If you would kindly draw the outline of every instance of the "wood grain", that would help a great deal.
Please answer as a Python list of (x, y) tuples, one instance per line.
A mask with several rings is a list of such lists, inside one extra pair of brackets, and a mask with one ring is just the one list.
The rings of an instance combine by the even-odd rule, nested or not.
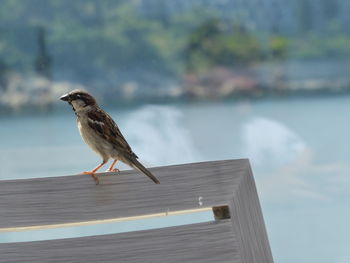
[(251, 169), (249, 166), (247, 172), (241, 179), (239, 186), (232, 196), (231, 204), (229, 204), (233, 228), (237, 236), (239, 242), (242, 259), (242, 262), (247, 263), (268, 263), (273, 262), (272, 255), (268, 240), (263, 217)]
[(221, 221), (217, 223), (215, 222), (152, 230), (128, 233), (80, 238), (23, 243), (0, 244), (0, 262), (12, 263), (65, 262), (80, 262), (85, 263), (106, 262), (125, 262), (154, 263), (158, 262), (171, 263), (185, 262), (198, 263), (228, 262), (233, 263), (237, 263), (241, 262), (235, 237), (232, 231), (231, 223), (227, 221)]
[(249, 164), (247, 160), (236, 160), (234, 161), (222, 161), (162, 167), (150, 169), (161, 182), (160, 186), (156, 185), (145, 176), (136, 171), (129, 171), (121, 172), (119, 176), (101, 176), (100, 185), (96, 186), (89, 175), (80, 175), (22, 180), (0, 181), (0, 228), (21, 226), (65, 223), (104, 219), (133, 216), (171, 211), (190, 209), (200, 207), (199, 202), (200, 196), (204, 207), (226, 204), (228, 200), (232, 200), (232, 195), (248, 168)]
[(85, 221), (135, 216), (181, 210), (228, 205), (231, 219), (219, 220), (215, 222), (162, 229), (92, 237), (36, 242), (0, 245), (0, 252), (3, 262), (179, 262), (224, 262), (269, 263), (273, 261), (253, 177), (248, 160), (238, 160), (216, 161), (154, 168), (150, 169), (160, 181), (160, 185), (155, 184), (143, 175), (135, 171), (125, 171), (116, 176), (101, 176), (100, 185), (96, 186), (89, 176), (81, 175), (51, 178), (0, 181), (0, 228), (71, 223)]

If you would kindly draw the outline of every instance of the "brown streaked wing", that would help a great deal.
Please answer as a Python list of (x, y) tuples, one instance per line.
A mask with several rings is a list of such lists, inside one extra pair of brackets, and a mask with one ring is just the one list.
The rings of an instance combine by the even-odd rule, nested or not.
[(96, 111), (91, 111), (87, 113), (89, 126), (95, 130), (106, 140), (111, 142), (115, 145), (118, 150), (123, 149), (126, 154), (130, 154), (130, 157), (138, 158), (136, 154), (134, 153), (124, 137), (120, 131), (117, 125), (111, 117), (105, 112), (101, 109), (97, 109)]

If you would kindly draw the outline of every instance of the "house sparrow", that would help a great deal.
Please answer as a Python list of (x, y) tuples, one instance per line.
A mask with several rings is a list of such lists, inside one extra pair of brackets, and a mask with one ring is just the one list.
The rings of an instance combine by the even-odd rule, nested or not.
[(107, 163), (110, 158), (114, 160), (106, 172), (119, 171), (118, 169), (112, 169), (118, 160), (140, 171), (146, 175), (157, 184), (160, 183), (156, 177), (137, 160), (138, 156), (134, 153), (122, 134), (117, 125), (109, 115), (99, 107), (93, 96), (86, 92), (81, 90), (74, 90), (60, 97), (61, 100), (66, 101), (71, 105), (77, 117), (77, 123), (80, 134), (87, 145), (91, 147), (102, 159), (102, 163), (90, 171), (83, 172), (83, 174), (91, 175), (97, 184), (100, 182), (95, 174), (101, 167)]

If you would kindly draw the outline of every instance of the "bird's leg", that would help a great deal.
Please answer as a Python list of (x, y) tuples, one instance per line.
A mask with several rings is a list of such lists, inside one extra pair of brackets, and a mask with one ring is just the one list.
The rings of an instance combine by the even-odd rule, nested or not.
[(102, 167), (103, 165), (107, 163), (107, 161), (103, 160), (103, 162), (92, 170), (90, 171), (86, 171), (81, 174), (84, 174), (91, 175), (94, 180), (95, 180), (97, 186), (99, 184), (99, 180), (97, 176), (95, 175), (96, 171)]
[(110, 166), (106, 171), (107, 172), (119, 172), (119, 169), (115, 168), (113, 170), (113, 168), (117, 162), (117, 160), (114, 160)]

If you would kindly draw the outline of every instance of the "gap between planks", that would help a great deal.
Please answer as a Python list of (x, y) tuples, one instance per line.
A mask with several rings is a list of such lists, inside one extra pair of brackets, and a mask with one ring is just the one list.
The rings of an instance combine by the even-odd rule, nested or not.
[[(125, 217), (107, 219), (95, 220), (79, 222), (74, 222), (58, 224), (52, 224), (42, 225), (28, 226), (16, 227), (4, 228), (0, 228), (0, 232), (17, 232), (21, 231), (40, 230), (50, 229), (57, 228), (76, 227), (80, 226), (95, 225), (107, 223), (113, 223), (129, 221), (140, 220), (159, 217), (163, 217), (170, 216), (195, 213), (213, 211), (218, 207), (203, 207), (205, 208), (187, 209), (188, 210), (171, 211), (142, 215), (137, 216)], [(220, 207), (226, 207), (228, 206), (218, 206)]]

